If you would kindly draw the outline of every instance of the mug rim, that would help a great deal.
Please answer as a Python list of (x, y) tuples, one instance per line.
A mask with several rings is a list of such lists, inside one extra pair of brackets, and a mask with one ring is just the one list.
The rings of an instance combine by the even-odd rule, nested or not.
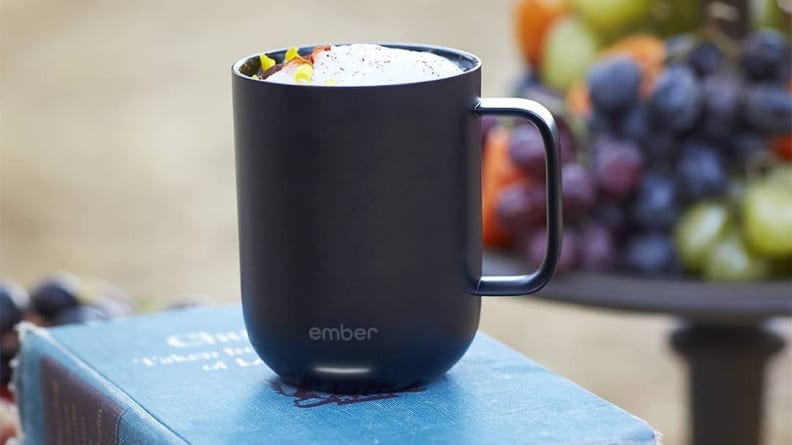
[(253, 58), (258, 58), (262, 53), (270, 56), (287, 51), (290, 47), (259, 52), (243, 57), (233, 64), (231, 68), (232, 74), (239, 78), (254, 82), (259, 82), (275, 86), (304, 88), (308, 87), (329, 89), (340, 88), (374, 88), (393, 87), (422, 84), (447, 80), (463, 76), (481, 69), (482, 62), (480, 58), (472, 53), (454, 48), (439, 45), (399, 42), (376, 42), (364, 41), (362, 42), (345, 42), (316, 45), (301, 45), (297, 46), (299, 52), (309, 52), (318, 46), (330, 45), (375, 44), (389, 48), (428, 52), (441, 56), (453, 61), (452, 57), (459, 58), (471, 63), (470, 67), (456, 74), (440, 78), (418, 81), (368, 85), (334, 85), (294, 84), (270, 82), (265, 79), (255, 79), (241, 72), (241, 67)]

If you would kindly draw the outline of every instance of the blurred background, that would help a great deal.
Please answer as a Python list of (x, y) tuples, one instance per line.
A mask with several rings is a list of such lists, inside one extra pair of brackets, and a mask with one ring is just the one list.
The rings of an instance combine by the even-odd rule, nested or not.
[[(223, 2), (195, 1), (0, 0), (0, 275), (28, 286), (58, 270), (111, 281), (134, 296), (137, 311), (158, 310), (185, 298), (230, 303), (238, 300), (239, 290), (229, 66), (240, 57), (267, 49), (309, 43), (370, 40), (423, 42), (462, 48), (478, 55), (484, 60), (483, 93), (487, 95), (512, 95), (518, 82), (526, 80), (526, 58), (540, 65), (541, 58), (524, 36), (525, 3), (518, 0), (473, 1), (405, 0), (398, 2), (373, 2), (361, 0), (295, 0), (290, 2), (231, 0)], [(679, 444), (686, 441), (686, 370), (668, 345), (667, 335), (675, 323), (670, 317), (629, 315), (516, 298), (486, 299), (480, 328), (562, 375), (643, 418), (664, 434), (664, 443)], [(765, 436), (767, 444), (792, 444), (792, 354), (788, 348), (770, 362), (766, 399)], [(584, 40), (588, 31), (604, 42), (613, 42), (656, 19), (633, 19), (639, 13), (627, 12), (623, 28), (604, 26), (611, 31), (565, 30), (559, 39), (576, 43), (592, 64), (604, 43)], [(645, 9), (667, 19), (652, 26), (666, 35), (700, 28), (706, 20), (697, 12), (667, 13), (693, 1), (679, 1)], [(540, 69), (554, 89), (567, 90), (587, 69), (556, 61)], [(772, 25), (784, 20), (766, 11), (779, 7), (773, 2), (759, 2), (757, 17)], [(792, 330), (789, 320), (773, 325), (789, 340)], [(555, 20), (552, 12), (537, 18), (539, 24)]]

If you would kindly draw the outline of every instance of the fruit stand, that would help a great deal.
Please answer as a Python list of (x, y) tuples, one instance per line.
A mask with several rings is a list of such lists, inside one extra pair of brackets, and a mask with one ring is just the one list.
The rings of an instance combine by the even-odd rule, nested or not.
[[(677, 317), (680, 322), (670, 335), (671, 343), (688, 364), (691, 438), (693, 444), (759, 444), (765, 365), (770, 357), (784, 347), (784, 339), (766, 326), (766, 321), (771, 317), (792, 315), (789, 281), (778, 281), (763, 283), (704, 283), (693, 280), (656, 281), (633, 277), (584, 272), (571, 272), (553, 280), (547, 288), (534, 296), (551, 301), (639, 313), (667, 314)], [(509, 253), (489, 252), (485, 257), (484, 273), (502, 275), (522, 273), (530, 268), (528, 264)]]
[[(792, 61), (789, 38), (792, 13), (777, 1), (737, 1), (611, 0), (605, 4), (581, 0), (518, 0), (515, 12), (516, 38), (526, 68), (513, 93), (548, 105), (559, 124), (565, 228), (558, 272), (552, 283), (535, 297), (549, 300), (631, 312), (669, 314), (680, 321), (671, 336), (671, 344), (689, 365), (692, 444), (759, 444), (764, 368), (768, 358), (782, 349), (785, 341), (766, 326), (769, 318), (792, 315), (792, 118)], [(486, 247), (485, 273), (511, 275), (536, 268), (544, 251), (544, 158), (536, 129), (524, 122), (484, 121), (483, 126), (483, 234)]]

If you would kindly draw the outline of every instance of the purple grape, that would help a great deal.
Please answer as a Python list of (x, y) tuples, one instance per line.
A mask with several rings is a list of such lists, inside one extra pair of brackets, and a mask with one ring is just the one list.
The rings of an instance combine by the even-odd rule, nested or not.
[(528, 228), (541, 224), (545, 218), (546, 196), (543, 185), (530, 185), (523, 183), (516, 183), (505, 190), (501, 196), (500, 200), (497, 207), (497, 216), (502, 227), (507, 231), (511, 233), (519, 233)]
[(557, 117), (556, 120), (558, 131), (560, 149), (561, 159), (562, 163), (567, 163), (575, 161), (577, 154), (577, 144), (571, 129), (565, 119), (561, 117)]
[(728, 138), (734, 131), (735, 127), (739, 124), (741, 108), (743, 100), (743, 87), (740, 81), (736, 77), (728, 75), (719, 75), (709, 77), (702, 82), (702, 127), (706, 134), (719, 140)]
[(689, 52), (686, 60), (688, 65), (696, 74), (702, 77), (709, 76), (719, 71), (723, 65), (725, 60), (725, 56), (722, 50), (714, 43), (710, 41), (704, 41), (696, 44)]
[(523, 124), (514, 128), (511, 135), (509, 146), (510, 155), (515, 164), (530, 175), (537, 178), (544, 178), (545, 174), (545, 151), (543, 141), (539, 130), (531, 124)]
[(0, 281), (0, 335), (12, 330), (15, 325), (21, 321), (30, 304), (30, 299), (26, 291), (22, 287), (15, 283), (8, 281)]
[(777, 31), (769, 29), (762, 29), (747, 37), (744, 41), (740, 60), (743, 71), (749, 79), (756, 81), (765, 81), (786, 82), (790, 74), (790, 46), (784, 35)]
[(11, 380), (12, 370), (10, 363), (10, 359), (0, 359), (0, 386), (4, 387), (9, 384)]
[(5, 333), (0, 336), (0, 360), (7, 360), (12, 358), (16, 356), (18, 352), (20, 344), (19, 339), (18, 333), (12, 330)]
[(480, 121), (482, 130), (482, 147), (486, 146), (484, 143), (492, 130), (493, 129), (498, 126), (498, 118), (494, 116), (490, 115), (486, 115), (481, 117)]
[(569, 163), (562, 166), (562, 180), (563, 210), (565, 218), (575, 219), (585, 215), (595, 201), (595, 187), (592, 179), (587, 171), (582, 165), (574, 163)]
[(722, 195), (727, 191), (728, 177), (724, 163), (714, 148), (700, 141), (688, 141), (684, 145), (677, 161), (677, 173), (681, 190), (687, 197), (689, 201), (693, 201)]
[(595, 221), (607, 229), (611, 233), (618, 237), (622, 235), (626, 231), (628, 224), (625, 207), (612, 201), (600, 200), (596, 204), (592, 212)]
[(701, 103), (701, 96), (699, 83), (691, 71), (685, 67), (679, 66), (671, 66), (661, 74), (653, 91), (648, 101), (648, 105), (651, 116), (655, 123), (676, 133), (683, 133), (692, 127), (699, 114)]
[(677, 273), (679, 268), (675, 251), (673, 244), (669, 236), (664, 234), (650, 232), (636, 236), (630, 240), (625, 249), (624, 260), (627, 269), (638, 274), (648, 276), (660, 276), (669, 275)]
[(630, 58), (622, 56), (617, 56), (604, 59), (595, 64), (589, 71), (587, 77), (591, 102), (595, 109), (606, 114), (617, 114), (627, 109), (638, 100), (638, 95), (641, 79), (640, 67)]
[(594, 110), (587, 116), (586, 122), (589, 133), (595, 136), (605, 135), (615, 132), (618, 126), (614, 119), (596, 110)]
[(744, 118), (752, 128), (764, 135), (781, 135), (792, 133), (792, 97), (782, 86), (766, 85), (758, 85), (748, 89), (745, 96)]
[(58, 313), (52, 320), (54, 325), (80, 324), (89, 322), (102, 321), (109, 319), (108, 315), (100, 309), (94, 306), (86, 305), (82, 305), (65, 309)]
[(621, 135), (630, 140), (643, 143), (652, 137), (650, 122), (646, 107), (642, 104), (637, 104), (626, 111), (621, 120), (620, 129)]
[(643, 141), (641, 145), (647, 156), (654, 161), (653, 164), (661, 164), (673, 158), (676, 154), (679, 143), (677, 136), (663, 129), (652, 129), (650, 135)]
[(672, 176), (649, 170), (644, 176), (640, 186), (631, 206), (631, 222), (642, 229), (669, 231), (678, 219), (680, 212), (677, 184)]
[[(564, 227), (562, 239), (563, 239), (557, 268), (557, 272), (561, 273), (569, 271), (576, 267), (579, 261), (579, 254), (578, 250), (579, 246), (578, 233), (573, 229)], [(546, 250), (546, 241), (547, 233), (546, 228), (542, 227), (528, 236), (526, 243), (525, 250), (529, 263), (534, 266), (538, 266), (544, 257)]]
[(31, 301), (33, 310), (47, 319), (51, 319), (57, 316), (60, 312), (79, 305), (76, 278), (69, 275), (56, 275), (42, 281), (35, 287), (31, 293)]
[(731, 137), (727, 146), (730, 157), (729, 160), (738, 167), (744, 166), (753, 158), (761, 153), (767, 152), (767, 144), (764, 138), (753, 132), (747, 131), (741, 131)]
[(593, 163), (595, 180), (597, 184), (598, 191), (602, 193), (604, 197), (616, 201), (620, 201), (628, 197), (641, 180), (644, 163), (643, 157), (637, 146), (631, 141), (608, 138), (595, 141)]
[(584, 270), (602, 272), (611, 270), (616, 263), (617, 257), (617, 252), (613, 237), (609, 231), (602, 225), (595, 222), (589, 222), (582, 229), (580, 238), (580, 261), (581, 265)]

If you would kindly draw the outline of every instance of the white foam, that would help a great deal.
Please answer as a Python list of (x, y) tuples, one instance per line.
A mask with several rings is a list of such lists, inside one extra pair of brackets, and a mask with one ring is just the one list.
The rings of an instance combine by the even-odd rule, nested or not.
[[(446, 58), (427, 52), (390, 48), (374, 44), (352, 44), (350, 45), (333, 46), (328, 50), (319, 53), (314, 57), (313, 79), (302, 84), (353, 86), (396, 84), (418, 82), (448, 77), (462, 72), (461, 68)], [(296, 84), (294, 73), (298, 64), (287, 64), (283, 69), (271, 75), (266, 80), (279, 83)]]

